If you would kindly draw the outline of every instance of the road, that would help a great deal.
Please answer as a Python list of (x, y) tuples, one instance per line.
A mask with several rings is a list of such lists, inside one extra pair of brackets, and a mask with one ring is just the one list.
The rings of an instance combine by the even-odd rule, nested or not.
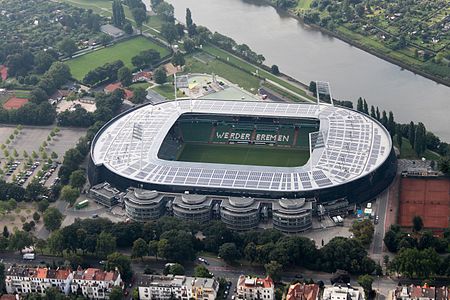
[(389, 188), (377, 196), (376, 205), (376, 214), (379, 218), (378, 224), (375, 225), (375, 230), (371, 249), (371, 253), (377, 255), (381, 255), (383, 251), (383, 240), (385, 232), (385, 224), (386, 220), (387, 206), (389, 195)]

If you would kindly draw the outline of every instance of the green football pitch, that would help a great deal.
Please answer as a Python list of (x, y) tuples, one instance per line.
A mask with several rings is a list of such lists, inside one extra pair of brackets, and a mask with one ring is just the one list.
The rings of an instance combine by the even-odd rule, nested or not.
[(178, 161), (233, 164), (269, 166), (286, 167), (302, 166), (309, 160), (309, 151), (300, 149), (253, 145), (207, 144), (195, 144), (187, 143), (182, 148), (178, 156)]

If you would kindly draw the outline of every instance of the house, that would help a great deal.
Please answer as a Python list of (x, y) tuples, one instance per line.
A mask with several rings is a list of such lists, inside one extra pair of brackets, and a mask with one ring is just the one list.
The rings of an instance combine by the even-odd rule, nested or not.
[(123, 90), (125, 94), (125, 98), (126, 100), (130, 100), (133, 97), (134, 93), (130, 90), (123, 88), (121, 83), (120, 82), (116, 82), (114, 83), (109, 84), (104, 88), (104, 92), (107, 93), (111, 93), (118, 89), (123, 89)]
[(297, 284), (292, 284), (289, 288), (286, 296), (286, 300), (318, 300), (319, 298), (319, 293), (320, 289), (319, 285), (315, 284), (295, 283)]
[(134, 74), (133, 75), (132, 81), (133, 83), (138, 82), (147, 82), (151, 81), (153, 77), (153, 73), (149, 71), (141, 71)]
[(271, 300), (275, 299), (274, 292), (274, 284), (273, 280), (269, 277), (264, 278), (252, 277), (248, 277), (241, 275), (237, 282), (236, 299), (264, 299)]
[(151, 275), (149, 276), (144, 276), (138, 284), (139, 296), (139, 300), (162, 299), (160, 300), (169, 299), (191, 300), (190, 299), (212, 300), (216, 299), (219, 287), (219, 283), (215, 279), (180, 276), (168, 275), (170, 276)]
[(322, 299), (325, 300), (363, 300), (364, 298), (362, 289), (360, 289), (352, 287), (348, 284), (348, 285), (339, 284), (335, 284), (335, 285), (327, 287), (324, 290)]
[(46, 288), (55, 287), (65, 294), (68, 294), (70, 290), (70, 283), (73, 277), (73, 275), (70, 269), (54, 269), (38, 267), (34, 268), (31, 268), (19, 266), (10, 266), (5, 273), (5, 284), (7, 293), (12, 294), (16, 293), (19, 294), (38, 293), (44, 296)]
[(446, 287), (442, 287), (438, 288), (434, 287), (430, 287), (426, 284), (423, 286), (417, 286), (413, 285), (407, 286), (400, 286), (396, 288), (393, 292), (393, 299), (402, 300), (448, 300), (450, 297), (450, 289)]
[(95, 268), (89, 268), (84, 271), (80, 266), (73, 274), (73, 279), (70, 285), (72, 294), (78, 294), (80, 293), (87, 298), (92, 299), (109, 299), (109, 295), (112, 290), (114, 286), (122, 286), (123, 283), (120, 274), (117, 270), (108, 272)]

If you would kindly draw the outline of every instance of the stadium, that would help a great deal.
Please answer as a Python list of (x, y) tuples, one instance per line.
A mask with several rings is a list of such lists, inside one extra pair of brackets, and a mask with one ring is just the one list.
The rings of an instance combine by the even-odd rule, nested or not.
[(396, 171), (396, 160), (390, 136), (383, 126), (369, 116), (353, 110), (324, 103), (284, 103), (251, 101), (203, 100), (180, 100), (140, 106), (119, 115), (104, 126), (96, 136), (91, 146), (89, 179), (92, 186), (106, 182), (128, 193), (123, 198), (129, 218), (141, 221), (164, 214), (169, 203), (171, 213), (184, 219), (204, 221), (217, 217), (223, 220), (230, 227), (239, 230), (254, 228), (262, 219), (272, 218), (274, 227), (286, 232), (296, 232), (311, 228), (311, 215), (320, 207), (343, 199), (350, 204), (367, 200), (377, 195), (392, 181)]

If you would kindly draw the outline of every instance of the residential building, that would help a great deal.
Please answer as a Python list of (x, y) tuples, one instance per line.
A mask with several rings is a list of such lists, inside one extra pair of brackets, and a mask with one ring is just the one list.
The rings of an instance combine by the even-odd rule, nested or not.
[(81, 294), (86, 297), (90, 299), (109, 299), (109, 295), (113, 287), (118, 286), (122, 286), (122, 280), (120, 274), (117, 270), (108, 272), (95, 268), (89, 268), (84, 270), (79, 267), (73, 274), (73, 279), (70, 285), (71, 287), (71, 292), (75, 294)]
[(363, 292), (361, 288), (360, 289), (349, 286), (351, 285), (335, 284), (334, 286), (330, 286), (325, 288), (324, 290), (322, 299), (325, 300), (364, 300)]
[(442, 287), (438, 288), (434, 287), (429, 287), (428, 285), (420, 286), (411, 285), (409, 286), (400, 286), (395, 289), (392, 294), (394, 296), (391, 298), (398, 300), (446, 300), (450, 299), (450, 289), (446, 287)]
[(275, 299), (274, 292), (274, 285), (273, 281), (270, 277), (262, 278), (252, 277), (248, 277), (241, 275), (238, 280), (237, 284), (236, 299), (266, 299), (271, 300)]
[(296, 283), (291, 285), (290, 286), (286, 296), (286, 300), (318, 300), (319, 298), (319, 293), (320, 289), (319, 285), (315, 284)]
[(37, 267), (35, 268), (31, 268), (20, 266), (10, 266), (5, 273), (5, 284), (7, 293), (12, 294), (16, 293), (19, 294), (38, 293), (44, 295), (46, 289), (53, 287), (58, 288), (62, 293), (68, 294), (70, 290), (70, 283), (73, 277), (73, 275), (70, 269), (53, 269)]
[(188, 300), (192, 299), (199, 300), (212, 300), (216, 299), (219, 287), (219, 283), (215, 279), (207, 278), (201, 278), (181, 276), (176, 276), (170, 275), (168, 276), (152, 275), (144, 276), (138, 284), (139, 296), (139, 300), (151, 300), (155, 299), (162, 300), (175, 299)]
[(110, 94), (108, 93), (112, 93), (116, 90), (119, 89), (123, 89), (124, 93), (124, 99), (129, 100), (133, 97), (134, 93), (131, 90), (124, 88), (123, 87), (121, 83), (122, 82), (117, 82), (109, 84), (104, 88), (104, 92)]

